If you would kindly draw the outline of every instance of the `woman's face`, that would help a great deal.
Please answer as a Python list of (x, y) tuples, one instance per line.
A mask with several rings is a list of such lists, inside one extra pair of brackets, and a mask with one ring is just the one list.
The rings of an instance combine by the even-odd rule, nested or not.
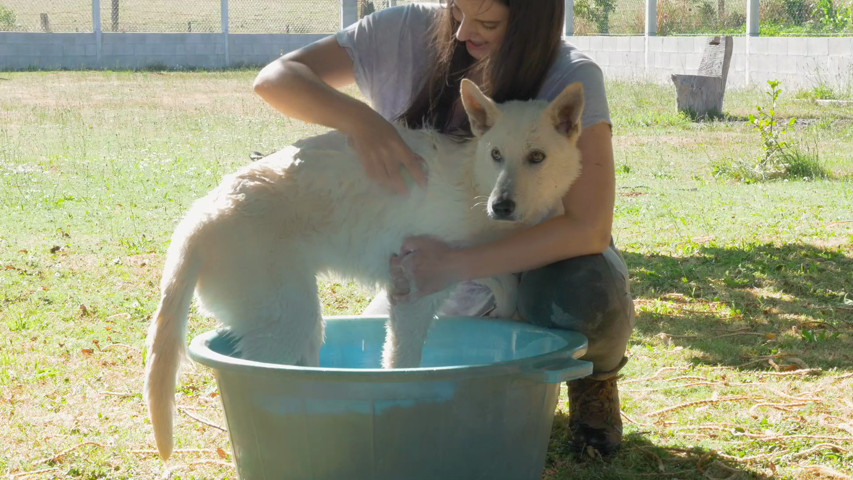
[(453, 0), (448, 3), (453, 15), (459, 26), (455, 34), (458, 41), (464, 42), (470, 55), (479, 61), (499, 49), (504, 39), (507, 29), (509, 18), (509, 8), (504, 4), (494, 0)]

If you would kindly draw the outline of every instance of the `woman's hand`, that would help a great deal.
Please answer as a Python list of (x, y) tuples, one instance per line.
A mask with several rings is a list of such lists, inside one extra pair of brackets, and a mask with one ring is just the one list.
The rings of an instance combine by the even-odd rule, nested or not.
[(403, 140), (394, 126), (377, 113), (367, 118), (360, 118), (357, 124), (348, 131), (350, 145), (354, 148), (368, 177), (372, 180), (399, 194), (406, 194), (408, 190), (403, 175), (403, 169), (407, 170), (415, 182), (422, 187), (426, 186), (427, 180), (424, 160), (411, 150)]
[(415, 236), (405, 240), (398, 255), (393, 255), (390, 262), (391, 287), (388, 293), (393, 304), (409, 302), (442, 290), (464, 279), (455, 257), (459, 252), (440, 239), (430, 236)]
[(352, 146), (356, 151), (368, 177), (395, 192), (404, 193), (408, 191), (401, 169), (405, 168), (417, 184), (426, 186), (426, 177), (422, 160), (404, 142), (395, 128), (369, 105), (336, 89), (355, 82), (354, 65), (346, 50), (340, 46), (334, 36), (329, 36), (294, 52), (289, 53), (272, 62), (260, 71), (254, 83), (254, 91), (271, 105), (289, 117), (334, 128), (348, 135)]

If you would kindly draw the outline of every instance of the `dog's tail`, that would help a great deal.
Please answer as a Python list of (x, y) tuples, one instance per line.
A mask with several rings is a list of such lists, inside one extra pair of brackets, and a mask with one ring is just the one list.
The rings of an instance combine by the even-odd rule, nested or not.
[(155, 436), (157, 448), (162, 459), (166, 460), (170, 457), (173, 447), (173, 426), (174, 396), (179, 366), (185, 355), (187, 315), (194, 293), (199, 268), (198, 261), (187, 237), (183, 237), (177, 244), (173, 242), (168, 251), (165, 270), (161, 283), (162, 296), (159, 306), (152, 319), (147, 338), (147, 355), (144, 394)]

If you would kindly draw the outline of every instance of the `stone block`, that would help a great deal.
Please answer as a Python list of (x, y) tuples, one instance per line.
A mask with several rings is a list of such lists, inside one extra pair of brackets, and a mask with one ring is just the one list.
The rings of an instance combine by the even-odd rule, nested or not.
[(62, 52), (63, 56), (68, 57), (68, 56), (75, 57), (81, 57), (86, 54), (85, 49), (85, 45), (72, 42), (70, 42), (62, 45)]
[(677, 107), (679, 111), (691, 113), (701, 117), (709, 115), (719, 115), (722, 111), (724, 88), (721, 77), (713, 77), (693, 75), (680, 75), (676, 74), (671, 77), (676, 89)]
[[(762, 55), (753, 55), (751, 58), (751, 66), (754, 71), (758, 71), (765, 72), (769, 74), (778, 73), (778, 58), (774, 55), (764, 54)], [(789, 61), (794, 57), (788, 56)]]
[(605, 45), (612, 40), (610, 37), (594, 36), (589, 38), (589, 48), (593, 50), (601, 50), (605, 49)]
[(789, 38), (788, 41), (788, 48), (786, 54), (790, 56), (803, 55), (808, 55), (808, 44), (805, 38)]
[[(806, 38), (807, 54), (811, 56), (828, 56), (830, 52), (828, 45), (827, 38), (815, 37)], [(848, 54), (852, 53), (848, 49)]]
[[(703, 40), (704, 49), (696, 74), (672, 74), (671, 79), (676, 89), (677, 107), (679, 111), (686, 112), (702, 117), (709, 115), (719, 115), (722, 111), (723, 101), (727, 77), (730, 66), (733, 47), (732, 37), (714, 37), (709, 40)], [(694, 40), (688, 38), (680, 44), (686, 45)]]
[(645, 52), (645, 37), (639, 36), (632, 36), (627, 38), (631, 39), (630, 40), (630, 46), (629, 48), (631, 52), (637, 53), (641, 53)]
[(851, 59), (851, 52), (853, 52), (853, 37), (833, 37), (831, 38), (827, 38), (829, 56), (842, 56)]

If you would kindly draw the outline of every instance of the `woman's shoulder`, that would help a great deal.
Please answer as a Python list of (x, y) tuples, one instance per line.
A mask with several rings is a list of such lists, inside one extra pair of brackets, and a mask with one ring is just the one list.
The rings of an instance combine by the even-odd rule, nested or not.
[(593, 59), (568, 41), (563, 40), (560, 50), (542, 85), (538, 98), (550, 101), (560, 94), (565, 87), (575, 82), (579, 82), (584, 86), (585, 105), (583, 120), (583, 125), (592, 125), (602, 122), (610, 123), (609, 108), (607, 103), (603, 71)]
[(403, 25), (414, 28), (420, 27), (425, 28), (431, 25), (437, 17), (441, 5), (437, 3), (410, 3), (379, 10), (364, 18), (365, 20), (373, 24), (381, 26), (387, 22), (391, 22), (396, 25)]
[(561, 44), (560, 49), (555, 60), (552, 70), (556, 72), (571, 70), (586, 65), (591, 65), (595, 68), (598, 68), (597, 63), (589, 56), (573, 44), (564, 39)]
[(558, 53), (544, 80), (539, 97), (543, 99), (550, 100), (562, 91), (565, 86), (576, 81), (581, 81), (586, 89), (598, 89), (598, 83), (603, 90), (603, 74), (601, 69), (593, 59), (568, 41), (563, 40)]

